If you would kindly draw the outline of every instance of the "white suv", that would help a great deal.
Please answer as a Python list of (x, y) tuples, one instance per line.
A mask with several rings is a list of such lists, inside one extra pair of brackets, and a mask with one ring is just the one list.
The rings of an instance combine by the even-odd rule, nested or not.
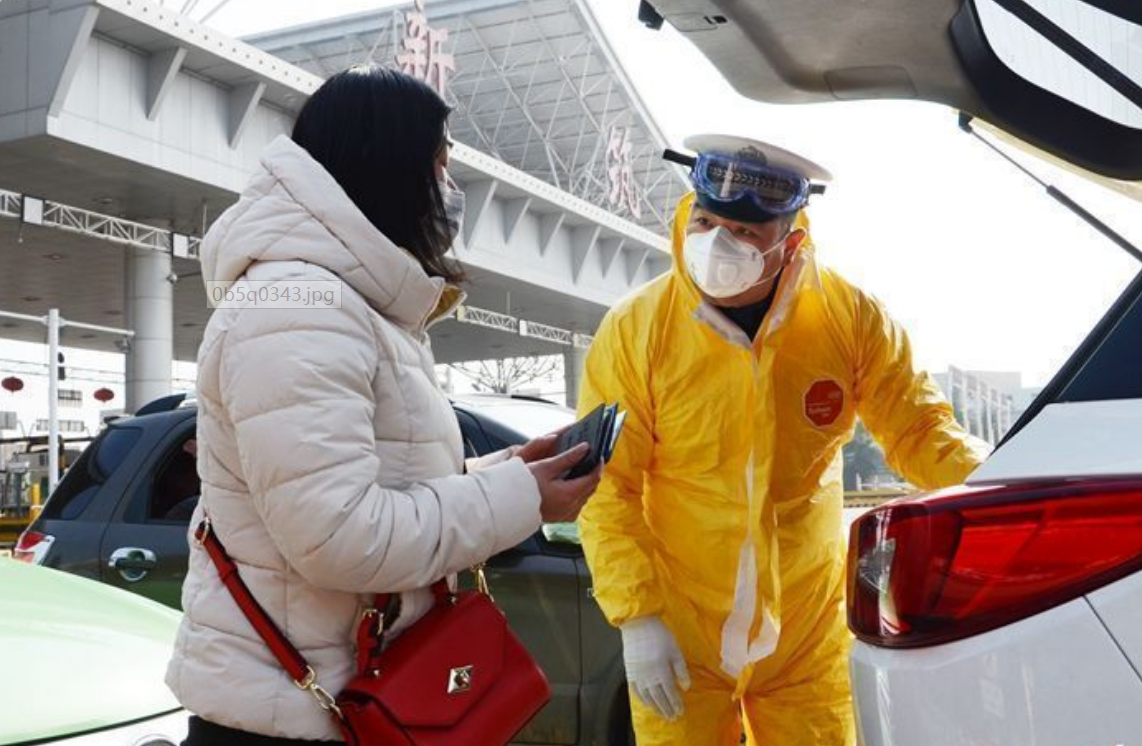
[(852, 656), (852, 674), (859, 726), (865, 744), (912, 746), (1110, 746), (1142, 743), (1142, 280), (1140, 276), (1044, 393), (1014, 432), (964, 486), (874, 509), (853, 526), (849, 559), (849, 619), (857, 639)]

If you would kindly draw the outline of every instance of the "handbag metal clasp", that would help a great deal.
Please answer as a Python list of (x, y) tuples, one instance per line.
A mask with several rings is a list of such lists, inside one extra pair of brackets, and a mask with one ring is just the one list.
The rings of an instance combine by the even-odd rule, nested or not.
[(467, 692), (471, 689), (474, 665), (469, 665), (450, 669), (447, 691), (448, 694), (457, 694)]
[(206, 537), (212, 530), (212, 525), (209, 517), (204, 516), (198, 527), (195, 529), (194, 540), (197, 547), (203, 547)]
[(375, 617), (377, 618), (375, 630), (375, 634), (379, 637), (383, 636), (385, 629), (385, 614), (377, 609), (372, 607), (366, 607), (362, 613), (363, 617), (368, 618)]
[(340, 720), (344, 720), (342, 712), (336, 703), (336, 698), (316, 682), (316, 674), (312, 666), (307, 666), (305, 678), (300, 681), (293, 681), (298, 688), (309, 692), (313, 695), (321, 709), (334, 715)]
[(471, 569), (475, 579), (477, 591), (486, 596), (494, 602), (494, 598), (491, 594), (485, 571), (486, 563), (480, 563), (473, 566)]

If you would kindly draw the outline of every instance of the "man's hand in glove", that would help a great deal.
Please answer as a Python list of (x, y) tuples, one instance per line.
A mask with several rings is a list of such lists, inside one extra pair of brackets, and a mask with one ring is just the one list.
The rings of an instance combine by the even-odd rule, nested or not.
[(683, 714), (683, 706), (679, 688), (687, 691), (691, 685), (688, 670), (674, 636), (658, 617), (645, 617), (629, 621), (620, 627), (627, 680), (632, 689), (642, 702), (667, 720), (675, 720)]

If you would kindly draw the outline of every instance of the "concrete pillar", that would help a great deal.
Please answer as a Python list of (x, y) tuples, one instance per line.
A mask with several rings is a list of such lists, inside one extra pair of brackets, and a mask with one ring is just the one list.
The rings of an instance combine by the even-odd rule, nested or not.
[(140, 248), (129, 248), (127, 258), (125, 312), (126, 326), (135, 332), (126, 355), (125, 411), (131, 414), (150, 401), (170, 394), (172, 390), (173, 330), (173, 303), (172, 258), (170, 253)]
[(577, 408), (579, 391), (588, 350), (576, 347), (566, 347), (563, 353), (566, 403), (568, 407)]

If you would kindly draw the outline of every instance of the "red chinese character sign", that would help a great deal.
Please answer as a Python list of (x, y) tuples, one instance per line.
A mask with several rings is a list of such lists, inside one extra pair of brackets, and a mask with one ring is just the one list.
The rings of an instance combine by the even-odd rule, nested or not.
[(401, 71), (426, 83), (435, 90), (441, 97), (445, 97), (448, 79), (455, 69), (454, 55), (441, 52), (442, 45), (449, 39), (449, 31), (445, 29), (434, 29), (429, 26), (425, 10), (425, 0), (416, 0), (413, 9), (407, 12), (403, 51), (398, 52), (396, 59)]
[(613, 210), (624, 208), (636, 219), (641, 217), (641, 208), (634, 176), (634, 170), (629, 128), (619, 127), (611, 127), (607, 134), (606, 164), (609, 189), (608, 196), (608, 206)]

